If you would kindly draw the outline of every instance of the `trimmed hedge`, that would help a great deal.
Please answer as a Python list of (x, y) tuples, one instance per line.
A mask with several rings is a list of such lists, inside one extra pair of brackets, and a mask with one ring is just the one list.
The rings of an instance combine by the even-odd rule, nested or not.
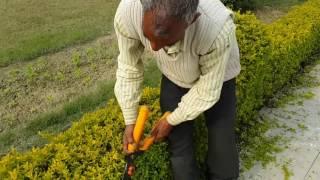
[[(249, 157), (252, 152), (245, 149), (250, 145), (251, 135), (256, 133), (257, 129), (252, 127), (256, 126), (257, 112), (267, 99), (289, 81), (314, 52), (320, 50), (320, 0), (310, 0), (300, 6), (295, 8), (286, 16), (270, 25), (266, 25), (257, 20), (253, 14), (237, 15), (236, 23), (238, 24), (237, 33), (241, 56), (242, 71), (237, 80), (238, 113), (237, 130), (240, 136), (240, 147), (247, 150)], [(124, 129), (124, 121), (119, 107), (114, 99), (108, 101), (106, 107), (95, 112), (87, 113), (79, 122), (73, 123), (72, 127), (56, 136), (46, 134), (42, 135), (49, 139), (50, 143), (40, 148), (33, 148), (30, 152), (20, 153), (14, 149), (0, 160), (0, 179), (8, 178), (13, 179), (50, 179), (54, 178), (69, 179), (120, 179), (124, 166), (124, 156), (122, 152), (122, 136)], [(136, 161), (137, 171), (134, 179), (172, 179), (169, 163), (169, 155), (166, 149), (168, 145), (164, 142), (155, 145)], [(151, 125), (161, 115), (159, 105), (159, 89), (145, 88), (140, 104), (148, 104), (152, 111), (150, 120), (146, 127), (146, 131), (150, 131)], [(206, 130), (201, 116), (196, 122), (197, 127), (195, 132), (197, 157), (200, 167), (204, 168), (204, 161), (206, 150)]]
[(320, 52), (320, 0), (310, 0), (303, 5), (296, 7), (294, 10), (289, 12), (287, 16), (278, 20), (271, 25), (267, 27), (269, 37), (267, 38), (271, 39), (271, 46), (272, 48), (270, 56), (271, 57), (272, 75), (267, 83), (271, 85), (266, 95), (270, 97), (275, 91), (283, 86), (286, 82), (290, 80), (292, 75), (296, 73), (300, 69), (301, 65), (306, 63), (311, 55), (315, 53), (315, 51)]
[[(271, 52), (271, 42), (268, 36), (266, 25), (261, 22), (251, 13), (241, 15), (237, 14), (236, 23), (240, 25), (237, 26), (237, 35), (240, 51), (242, 71), (236, 80), (237, 82), (237, 98), (238, 106), (237, 110), (239, 122), (238, 123), (249, 125), (253, 125), (254, 121), (251, 120), (256, 118), (257, 114), (255, 110), (262, 106), (264, 101), (264, 94), (266, 93), (264, 87), (265, 81), (270, 74), (272, 70), (270, 65), (270, 61), (269, 56)], [(242, 125), (237, 127), (241, 127)]]
[(279, 150), (274, 145), (268, 142), (273, 142), (273, 140), (260, 139), (261, 132), (265, 132), (265, 127), (258, 122), (258, 111), (264, 103), (273, 96), (274, 93), (290, 82), (291, 78), (310, 60), (312, 55), (320, 51), (320, 1), (316, 0), (310, 0), (301, 5), (294, 8), (286, 15), (273, 23), (268, 25), (264, 24), (257, 20), (253, 14), (237, 15), (237, 24), (239, 24), (237, 31), (237, 35), (240, 49), (242, 70), (243, 70), (237, 80), (237, 93), (238, 109), (237, 130), (240, 137), (240, 146), (242, 150), (241, 156), (244, 168), (251, 168), (253, 161), (258, 159), (267, 163), (271, 158), (270, 154)]
[[(122, 152), (122, 134), (124, 130), (124, 121), (119, 107), (114, 99), (108, 102), (105, 108), (99, 110), (93, 113), (88, 113), (82, 117), (80, 121), (73, 123), (71, 128), (55, 137), (47, 134), (43, 134), (44, 137), (48, 138), (51, 143), (42, 148), (34, 148), (30, 151), (25, 153), (20, 153), (14, 150), (0, 160), (0, 177), (14, 179), (40, 179), (38, 178), (49, 179), (61, 178), (64, 179), (86, 179), (90, 178), (99, 179), (113, 179), (117, 180), (121, 178), (123, 168), (125, 164)], [(165, 142), (153, 146), (137, 163), (138, 168), (143, 170), (143, 177), (156, 177), (159, 175), (162, 177), (169, 177), (168, 153), (163, 150), (166, 146)], [(145, 88), (141, 102), (152, 106), (150, 120), (146, 126), (146, 130), (150, 130), (152, 121), (161, 115), (159, 111), (159, 103), (158, 99), (159, 93), (159, 89)], [(141, 175), (142, 171), (138, 171), (136, 175)]]

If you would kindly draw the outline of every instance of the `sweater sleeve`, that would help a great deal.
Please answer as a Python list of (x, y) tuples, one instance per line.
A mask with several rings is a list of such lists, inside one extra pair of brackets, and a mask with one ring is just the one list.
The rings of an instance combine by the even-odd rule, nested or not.
[(208, 109), (212, 107), (219, 100), (223, 83), (227, 62), (229, 58), (230, 54), (230, 42), (235, 42), (231, 39), (235, 37), (235, 26), (230, 17), (229, 19), (225, 24), (221, 31), (211, 46), (209, 52), (205, 54), (200, 56), (199, 64), (200, 64), (201, 75), (196, 83), (182, 98), (178, 106), (171, 114), (167, 119), (169, 124), (173, 125), (177, 125), (185, 121), (192, 120)]
[(143, 77), (143, 63), (141, 59), (141, 56), (144, 50), (144, 48), (134, 29), (131, 25), (130, 19), (125, 15), (125, 10), (120, 3), (120, 5), (114, 18), (114, 27), (116, 34), (118, 42), (119, 52), (118, 61), (118, 65), (116, 73), (116, 81), (114, 89), (115, 95), (118, 102), (121, 108), (126, 125), (134, 124), (136, 120), (139, 102), (141, 96)]

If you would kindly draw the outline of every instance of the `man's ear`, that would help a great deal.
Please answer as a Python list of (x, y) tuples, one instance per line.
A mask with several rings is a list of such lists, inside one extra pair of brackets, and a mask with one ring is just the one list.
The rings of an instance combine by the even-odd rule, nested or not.
[(197, 12), (194, 17), (194, 18), (190, 24), (190, 25), (194, 23), (199, 17), (201, 14), (202, 13)]

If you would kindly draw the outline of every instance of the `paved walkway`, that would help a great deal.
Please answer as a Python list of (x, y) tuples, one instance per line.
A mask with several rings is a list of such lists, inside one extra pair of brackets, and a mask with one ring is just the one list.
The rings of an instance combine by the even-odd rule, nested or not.
[[(295, 89), (294, 92), (298, 94), (304, 94), (308, 95), (308, 98), (300, 98), (287, 102), (282, 108), (263, 108), (260, 112), (262, 116), (267, 117), (267, 119), (273, 119), (281, 125), (288, 127), (289, 128), (275, 128), (268, 131), (268, 135), (280, 135), (288, 138), (289, 142), (285, 145), (289, 146), (282, 152), (276, 155), (277, 157), (277, 162), (269, 164), (265, 169), (258, 162), (253, 168), (247, 172), (243, 173), (240, 179), (247, 180), (320, 180), (320, 86), (315, 87), (306, 87)], [(313, 76), (313, 77), (320, 81), (320, 64), (318, 64), (308, 73)]]

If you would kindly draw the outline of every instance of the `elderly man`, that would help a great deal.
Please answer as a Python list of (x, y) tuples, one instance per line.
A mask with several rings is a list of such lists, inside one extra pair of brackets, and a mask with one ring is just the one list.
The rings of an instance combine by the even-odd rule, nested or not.
[(162, 112), (170, 111), (172, 113), (166, 118), (158, 122), (152, 132), (157, 141), (168, 137), (170, 157), (174, 178), (178, 180), (189, 180), (199, 179), (199, 171), (196, 164), (192, 138), (194, 119), (202, 113), (204, 113), (208, 130), (207, 178), (216, 180), (235, 179), (239, 176), (239, 155), (236, 147), (234, 130), (236, 111), (235, 78), (240, 72), (239, 51), (235, 34), (235, 25), (233, 21), (235, 15), (218, 0), (122, 0), (117, 10), (114, 21), (114, 25), (117, 36), (120, 53), (118, 60), (117, 78), (115, 86), (115, 94), (122, 110), (126, 126), (123, 139), (124, 151), (128, 153), (127, 145), (133, 141), (132, 137), (133, 129), (137, 115), (137, 111), (141, 93), (144, 71), (141, 56), (144, 50), (149, 50), (156, 58), (157, 64), (162, 73), (160, 103)]

